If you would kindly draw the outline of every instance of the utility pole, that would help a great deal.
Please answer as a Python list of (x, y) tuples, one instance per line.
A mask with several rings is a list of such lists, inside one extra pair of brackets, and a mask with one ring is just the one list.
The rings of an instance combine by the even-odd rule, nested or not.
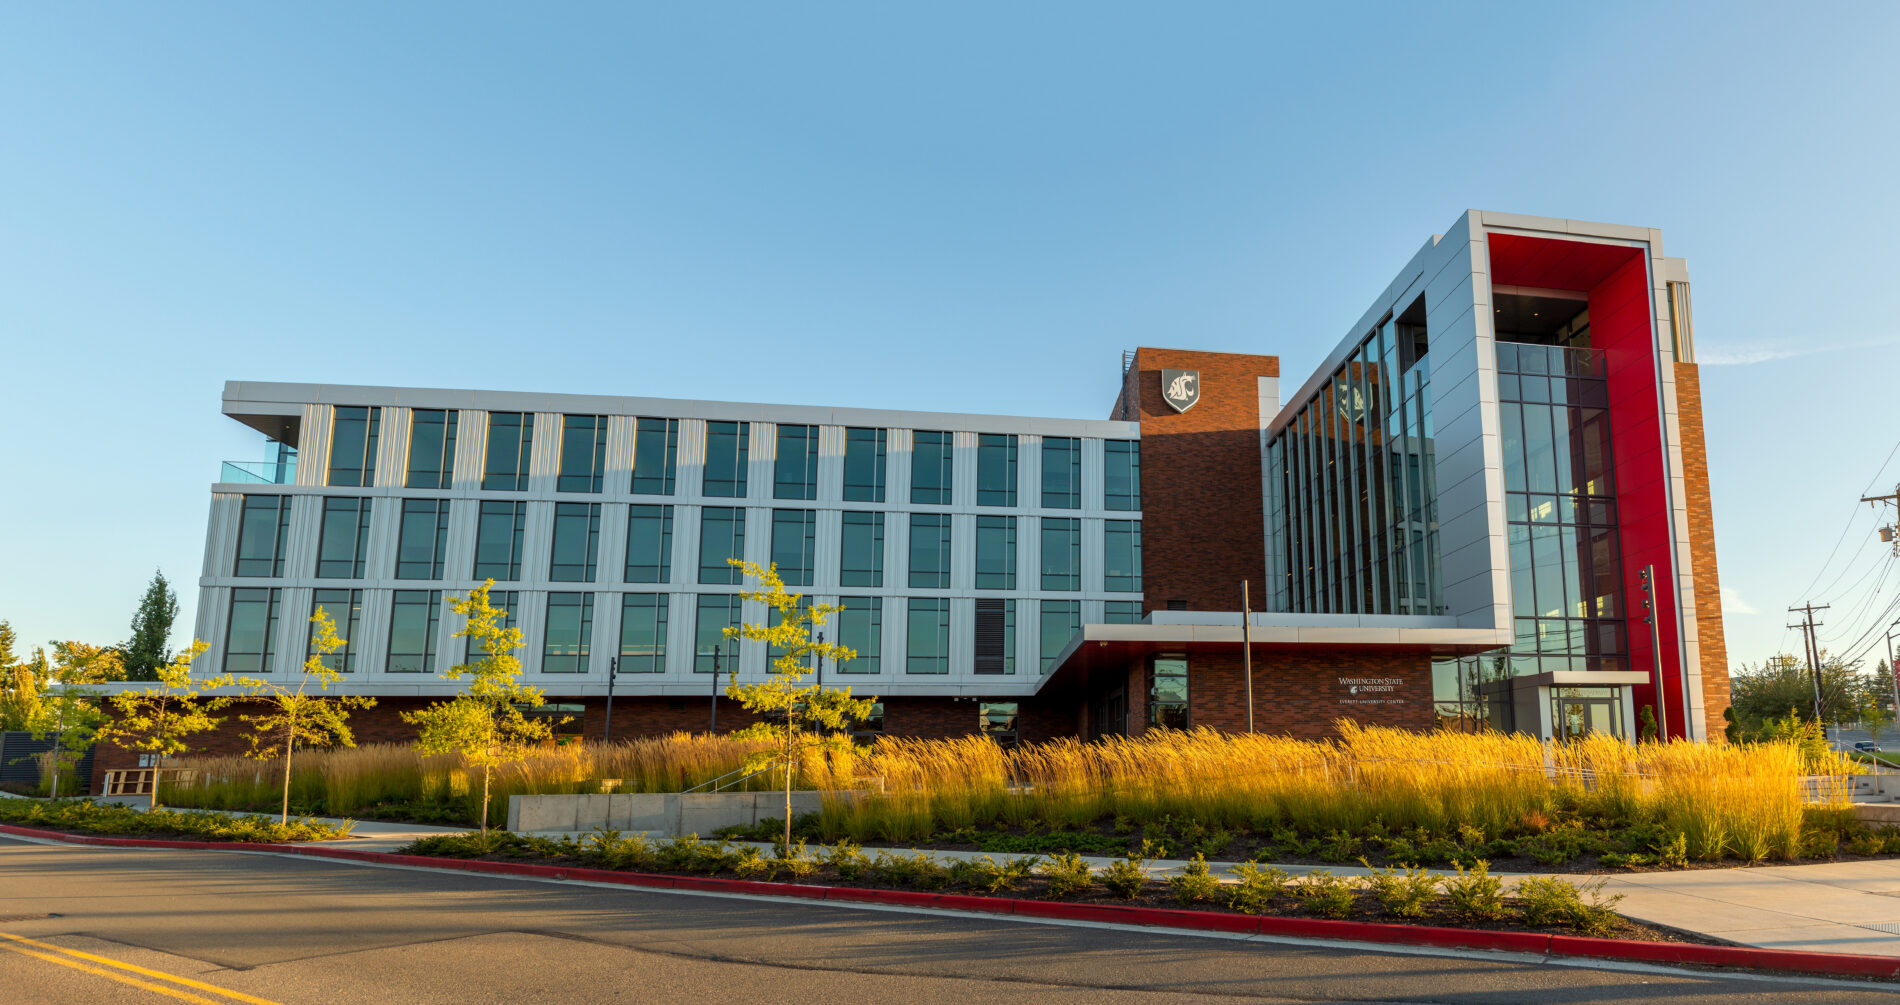
[(1814, 715), (1817, 722), (1822, 721), (1823, 715), (1822, 691), (1819, 652), (1815, 637), (1815, 630), (1821, 623), (1815, 620), (1815, 611), (1828, 609), (1830, 605), (1814, 605), (1810, 603), (1797, 607), (1789, 607), (1790, 613), (1803, 613), (1804, 619), (1802, 623), (1787, 626), (1803, 630), (1805, 648), (1814, 691)]
[[(1893, 523), (1879, 529), (1879, 534), (1881, 541), (1892, 544), (1892, 552), (1895, 557), (1900, 557), (1900, 531)], [(1873, 506), (1877, 506), (1883, 503), (1893, 503), (1900, 509), (1900, 484), (1897, 484), (1893, 494), (1869, 497), (1863, 496), (1860, 501), (1866, 502)]]
[(1886, 634), (1889, 657), (1888, 664), (1888, 682), (1893, 691), (1894, 701), (1894, 721), (1900, 724), (1900, 667), (1895, 667), (1894, 656), (1894, 628), (1900, 625), (1900, 619), (1896, 619), (1889, 627)]
[(1252, 694), (1250, 609), (1249, 582), (1243, 579), (1243, 670), (1245, 681), (1245, 696), (1247, 712), (1247, 732), (1251, 735), (1254, 731), (1254, 704)]

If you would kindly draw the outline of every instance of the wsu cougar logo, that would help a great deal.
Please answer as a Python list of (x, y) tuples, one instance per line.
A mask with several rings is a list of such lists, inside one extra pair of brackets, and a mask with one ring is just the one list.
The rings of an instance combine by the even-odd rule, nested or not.
[(1177, 412), (1184, 412), (1197, 403), (1200, 396), (1200, 388), (1198, 371), (1165, 369), (1160, 372), (1164, 401)]

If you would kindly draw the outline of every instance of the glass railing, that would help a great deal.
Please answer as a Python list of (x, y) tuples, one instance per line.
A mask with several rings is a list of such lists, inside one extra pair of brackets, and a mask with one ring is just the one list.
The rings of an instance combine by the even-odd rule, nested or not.
[(294, 458), (284, 462), (262, 461), (227, 461), (222, 463), (221, 483), (277, 484), (294, 484), (296, 464)]

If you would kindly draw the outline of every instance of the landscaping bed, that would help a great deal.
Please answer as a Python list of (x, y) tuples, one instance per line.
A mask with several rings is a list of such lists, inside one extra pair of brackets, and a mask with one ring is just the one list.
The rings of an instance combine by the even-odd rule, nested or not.
[[(936, 831), (918, 841), (864, 841), (872, 848), (926, 848), (999, 854), (1079, 854), (1089, 856), (1185, 859), (1200, 855), (1209, 860), (1309, 865), (1451, 868), (1484, 859), (1495, 873), (1585, 873), (1734, 867), (1764, 863), (1799, 864), (1900, 856), (1900, 828), (1868, 826), (1840, 808), (1814, 807), (1805, 811), (1797, 853), (1783, 858), (1771, 853), (1750, 860), (1727, 840), (1691, 842), (1689, 835), (1653, 821), (1633, 824), (1578, 814), (1556, 820), (1534, 815), (1506, 837), (1489, 837), (1483, 829), (1465, 824), (1450, 833), (1436, 833), (1421, 827), (1393, 831), (1375, 821), (1354, 833), (1335, 831), (1317, 834), (1282, 826), (1264, 833), (1245, 828), (1221, 828), (1167, 818), (1141, 826), (1126, 818), (1052, 829), (1033, 821), (1025, 826), (966, 827)], [(753, 827), (722, 828), (714, 837), (758, 841), (782, 841), (782, 821), (766, 819)], [(794, 820), (793, 836), (815, 843), (830, 839), (820, 814), (807, 814)]]
[(493, 831), (431, 836), (404, 847), (402, 854), (490, 861), (529, 862), (608, 870), (872, 889), (962, 893), (984, 896), (1285, 917), (1298, 917), (1675, 942), (1715, 943), (1689, 934), (1633, 921), (1614, 912), (1618, 897), (1601, 895), (1602, 880), (1578, 884), (1551, 877), (1533, 877), (1508, 886), (1481, 864), (1448, 878), (1418, 870), (1382, 870), (1369, 877), (1336, 876), (1322, 871), (1297, 878), (1269, 866), (1242, 865), (1236, 882), (1221, 883), (1199, 860), (1182, 875), (1161, 879), (1148, 876), (1146, 862), (1129, 858), (1094, 871), (1074, 853), (1003, 862), (988, 858), (944, 864), (921, 852), (866, 851), (848, 842), (814, 848), (797, 841), (790, 853), (689, 837), (657, 842), (612, 831), (555, 839)]
[(295, 819), (284, 825), (275, 819), (204, 812), (185, 813), (162, 809), (147, 811), (125, 806), (84, 801), (38, 802), (0, 798), (0, 823), (81, 834), (231, 842), (280, 843), (338, 839), (350, 836), (349, 823), (336, 825), (310, 819)]

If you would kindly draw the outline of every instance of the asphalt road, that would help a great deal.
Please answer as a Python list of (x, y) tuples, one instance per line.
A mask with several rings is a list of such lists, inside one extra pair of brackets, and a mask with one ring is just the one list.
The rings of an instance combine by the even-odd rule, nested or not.
[(1628, 1000), (1798, 1002), (1892, 1000), (1884, 991), (1804, 981), (1755, 981), (1724, 975), (1616, 971), (1464, 955), (1422, 955), (1158, 934), (1153, 931), (1052, 925), (534, 882), (244, 854), (49, 846), (0, 838), (0, 1001), (11, 1003), (124, 1002), (565, 1002), (780, 1001), (958, 1003), (1035, 999), (1046, 1003), (1195, 1002), (1220, 1000), (1496, 1003)]

